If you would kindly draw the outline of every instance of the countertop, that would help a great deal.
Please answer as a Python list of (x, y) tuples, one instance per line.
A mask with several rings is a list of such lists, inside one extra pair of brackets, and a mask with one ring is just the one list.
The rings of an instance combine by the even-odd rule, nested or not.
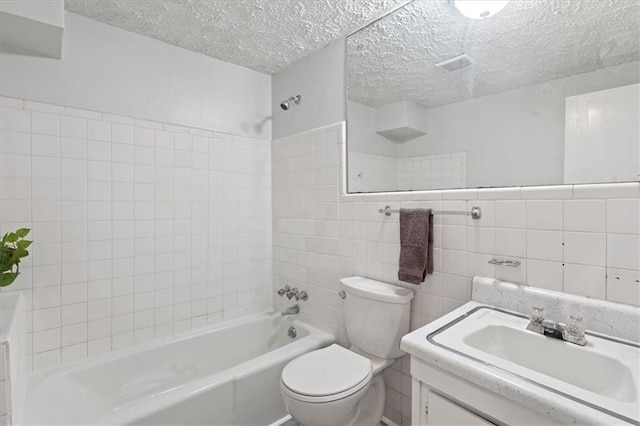
[(569, 424), (629, 424), (621, 420), (592, 408), (535, 385), (513, 374), (490, 365), (472, 361), (448, 350), (434, 345), (427, 340), (428, 335), (476, 307), (488, 305), (472, 301), (403, 337), (401, 343), (401, 349), (424, 362), (448, 372), (458, 377), (539, 413), (550, 417), (559, 422)]

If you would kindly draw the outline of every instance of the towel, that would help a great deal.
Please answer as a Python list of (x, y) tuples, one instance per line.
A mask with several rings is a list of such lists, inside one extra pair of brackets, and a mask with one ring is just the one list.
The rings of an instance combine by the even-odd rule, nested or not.
[(431, 209), (400, 209), (400, 242), (401, 246), (399, 260), (398, 280), (414, 284), (419, 284), (424, 281), (427, 273), (430, 274), (433, 272), (433, 215)]

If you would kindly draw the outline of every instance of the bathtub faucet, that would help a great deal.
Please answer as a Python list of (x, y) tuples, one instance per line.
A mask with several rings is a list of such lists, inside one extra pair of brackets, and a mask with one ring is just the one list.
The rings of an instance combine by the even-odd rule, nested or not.
[(299, 306), (296, 304), (282, 311), (281, 314), (283, 316), (297, 314), (299, 313)]
[(281, 297), (286, 296), (289, 300), (293, 298), (297, 301), (299, 300), (308, 301), (308, 295), (305, 291), (301, 291), (295, 287), (292, 289), (289, 285), (285, 285), (285, 286), (277, 291), (277, 294)]

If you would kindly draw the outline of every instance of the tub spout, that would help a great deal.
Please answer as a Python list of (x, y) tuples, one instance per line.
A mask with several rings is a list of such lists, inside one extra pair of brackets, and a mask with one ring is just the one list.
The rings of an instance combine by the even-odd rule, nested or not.
[(282, 311), (281, 314), (283, 316), (297, 314), (299, 313), (299, 306), (296, 304)]

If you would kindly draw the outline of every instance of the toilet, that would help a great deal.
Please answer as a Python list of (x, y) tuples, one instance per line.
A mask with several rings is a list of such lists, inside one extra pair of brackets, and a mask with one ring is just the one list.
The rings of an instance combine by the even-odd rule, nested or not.
[(342, 316), (351, 346), (349, 350), (336, 344), (301, 355), (288, 363), (283, 370), (280, 383), (280, 390), (286, 409), (297, 422), (303, 425), (379, 425), (385, 405), (385, 385), (381, 372), (405, 353), (400, 350), (400, 340), (409, 330), (410, 302), (414, 296), (411, 290), (361, 277), (349, 277), (340, 280), (340, 294), (343, 299)]

